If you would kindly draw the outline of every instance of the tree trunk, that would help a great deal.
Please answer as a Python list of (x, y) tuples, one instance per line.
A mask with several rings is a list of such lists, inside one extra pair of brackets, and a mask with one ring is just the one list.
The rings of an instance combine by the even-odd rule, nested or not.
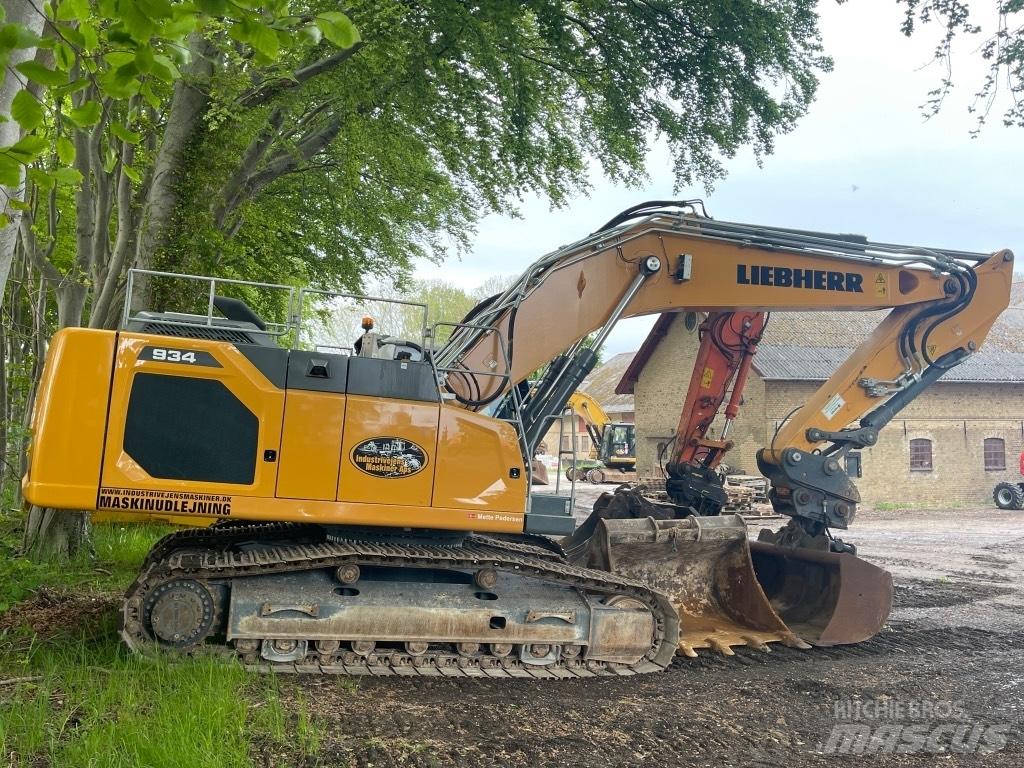
[[(177, 200), (176, 189), (185, 150), (200, 128), (209, 103), (209, 96), (205, 89), (213, 70), (213, 61), (216, 51), (211, 44), (196, 33), (190, 40), (192, 64), (184, 73), (184, 77), (176, 82), (165, 129), (152, 169), (152, 181), (142, 207), (133, 266), (143, 269), (152, 268), (156, 254), (166, 242)], [(140, 296), (146, 296), (148, 282), (141, 277), (135, 284)]]
[[(11, 51), (5, 63), (6, 70), (0, 80), (0, 114), (9, 115), (14, 98), (25, 84), (21, 76), (14, 70), (17, 65), (34, 58), (36, 54), (36, 48), (24, 48)], [(21, 212), (5, 203), (4, 208), (8, 218), (8, 224), (0, 230), (0, 298), (4, 293), (14, 256)], [(17, 0), (13, 2), (4, 2), (7, 23), (21, 24), (37, 35), (42, 36), (44, 18), (39, 0)], [(13, 119), (0, 123), (0, 146), (8, 146), (17, 142), (21, 136), (20, 126)], [(2, 190), (6, 201), (14, 200), (23, 201), (24, 187), (23, 181), (13, 188), (5, 186)]]
[(86, 285), (76, 282), (72, 283), (70, 279), (56, 289), (58, 308), (58, 328), (78, 327), (82, 325), (82, 317), (88, 289)]
[[(0, 494), (1, 496), (8, 476), (8, 415), (11, 411), (10, 407), (7, 380), (6, 362), (8, 355), (8, 332), (6, 328), (0, 328)], [(0, 295), (0, 303), (4, 297)]]
[(32, 559), (38, 561), (71, 558), (82, 552), (89, 552), (88, 514), (83, 512), (72, 512), (65, 510), (46, 509), (33, 506), (30, 511), (25, 534), (25, 553)]

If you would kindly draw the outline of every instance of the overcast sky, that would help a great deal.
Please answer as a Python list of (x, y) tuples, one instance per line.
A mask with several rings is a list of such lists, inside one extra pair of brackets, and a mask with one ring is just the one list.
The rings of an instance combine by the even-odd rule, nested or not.
[[(833, 72), (823, 75), (817, 99), (793, 132), (778, 138), (775, 152), (759, 166), (748, 151), (727, 162), (728, 176), (708, 195), (701, 186), (672, 193), (672, 175), (667, 152), (657, 147), (648, 160), (649, 182), (641, 189), (628, 189), (595, 175), (591, 193), (554, 212), (544, 200), (530, 199), (521, 206), (522, 220), (490, 215), (481, 222), (471, 253), (442, 265), (420, 264), (417, 277), (442, 277), (470, 290), (492, 274), (518, 274), (542, 253), (588, 234), (620, 210), (645, 199), (703, 197), (710, 215), (720, 219), (827, 231), (859, 233), (880, 241), (986, 251), (1009, 247), (1024, 255), (1024, 129), (1003, 128), (997, 106), (979, 139), (969, 138), (976, 121), (966, 109), (986, 70), (976, 52), (977, 40), (960, 46), (954, 67), (955, 91), (938, 117), (925, 121), (919, 109), (944, 72), (930, 61), (937, 30), (926, 30), (917, 39), (906, 39), (899, 31), (901, 13), (893, 0), (851, 0), (841, 6), (827, 0), (820, 5), (824, 45), (836, 64)], [(605, 346), (605, 356), (638, 348), (654, 318), (639, 318), (621, 322)]]

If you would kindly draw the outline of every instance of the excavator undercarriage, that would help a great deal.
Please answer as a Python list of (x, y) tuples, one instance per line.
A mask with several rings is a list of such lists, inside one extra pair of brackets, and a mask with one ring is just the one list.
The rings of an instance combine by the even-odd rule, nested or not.
[[(213, 652), (255, 668), (327, 673), (558, 678), (632, 674), (665, 669), (676, 655), (782, 643), (795, 648), (858, 642), (879, 631), (892, 605), (892, 579), (830, 534), (853, 523), (859, 495), (841, 465), (846, 451), (873, 446), (882, 427), (925, 387), (977, 349), (1009, 297), (1012, 253), (974, 254), (871, 243), (864, 238), (715, 222), (690, 202), (647, 204), (628, 210), (588, 237), (543, 256), (507, 291), (482, 303), (460, 323), (426, 326), (425, 306), (399, 301), (404, 309), (425, 312), (419, 341), (380, 335), (368, 316), (351, 348), (309, 342), (304, 321), (328, 313), (342, 294), (151, 272), (130, 272), (121, 330), (64, 329), (52, 340), (35, 406), (25, 498), (40, 506), (142, 515), (152, 512), (220, 523), (167, 536), (152, 549), (124, 600), (121, 637), (136, 652)], [(532, 492), (531, 463), (543, 435), (597, 362), (597, 351), (619, 318), (684, 309), (702, 315), (701, 344), (666, 469), (669, 503), (654, 503), (629, 488), (605, 496), (577, 528), (572, 497)], [(823, 387), (785, 421), (757, 458), (776, 510), (792, 518), (782, 531), (750, 543), (743, 518), (721, 514), (724, 495), (716, 468), (733, 445), (730, 432), (770, 310), (893, 309)], [(139, 311), (135, 294), (155, 295), (151, 282), (162, 276), (200, 283), (206, 312)], [(220, 290), (235, 287), (242, 296), (260, 286), (285, 292), (286, 319), (272, 324)]]
[(249, 666), (286, 671), (386, 675), (434, 675), (551, 678), (633, 674), (663, 670), (673, 659), (679, 619), (667, 598), (640, 581), (615, 574), (570, 565), (554, 550), (476, 534), (456, 538), (424, 535), (417, 542), (384, 535), (365, 538), (343, 530), (338, 537), (308, 525), (255, 525), (216, 527), (170, 535), (157, 546), (127, 594), (123, 607), (122, 636), (131, 649), (142, 652), (164, 646), (189, 650), (219, 638), (218, 648)]

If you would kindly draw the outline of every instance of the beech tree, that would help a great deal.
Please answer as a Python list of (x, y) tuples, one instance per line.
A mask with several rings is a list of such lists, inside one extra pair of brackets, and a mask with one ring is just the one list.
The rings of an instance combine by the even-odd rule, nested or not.
[[(677, 184), (711, 183), (723, 174), (723, 160), (744, 146), (770, 153), (775, 136), (792, 128), (813, 99), (819, 74), (831, 65), (821, 50), (814, 3), (807, 0), (739, 0), (698, 4), (669, 0), (529, 0), (525, 3), (440, 0), (354, 0), (343, 11), (327, 0), (58, 0), (50, 5), (34, 59), (15, 68), (37, 89), (14, 118), (22, 130), (21, 149), (0, 149), (0, 172), (27, 168), (21, 214), (15, 252), (22, 281), (5, 299), (42, 307), (29, 335), (68, 325), (114, 328), (120, 315), (126, 270), (137, 266), (356, 290), (368, 279), (402, 278), (415, 256), (439, 260), (468, 243), (476, 222), (486, 213), (513, 210), (521, 196), (539, 192), (557, 206), (586, 189), (592, 161), (609, 177), (627, 184), (640, 182), (651, 143), (664, 140), (671, 149)], [(75, 530), (54, 536), (43, 532), (61, 516), (33, 515), (29, 537), (48, 552), (71, 552), (81, 537)]]

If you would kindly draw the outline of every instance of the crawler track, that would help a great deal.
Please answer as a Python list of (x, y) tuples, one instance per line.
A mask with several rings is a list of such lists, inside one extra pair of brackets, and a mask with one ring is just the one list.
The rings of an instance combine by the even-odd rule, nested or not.
[[(629, 675), (662, 670), (673, 661), (678, 633), (678, 616), (666, 598), (637, 581), (566, 564), (555, 552), (490, 536), (470, 536), (460, 545), (419, 544), (360, 541), (326, 541), (319, 529), (294, 524), (256, 524), (187, 531), (167, 536), (155, 546), (123, 600), (121, 635), (132, 650), (143, 653), (157, 645), (146, 626), (145, 603), (154, 590), (182, 578), (206, 585), (213, 594), (223, 593), (233, 582), (248, 577), (337, 568), (346, 565), (473, 571), (485, 567), (585, 591), (589, 595), (621, 596), (641, 602), (653, 613), (655, 628), (650, 649), (633, 665), (564, 657), (544, 666), (528, 664), (510, 656), (500, 657), (483, 653), (465, 654), (433, 647), (426, 653), (415, 655), (390, 648), (364, 655), (343, 647), (327, 652), (311, 652), (296, 662), (272, 662), (259, 657), (257, 640), (211, 646), (217, 652), (238, 658), (249, 668), (285, 672), (382, 676), (515, 677), (548, 679)], [(227, 602), (221, 599), (215, 609), (215, 627), (223, 624)], [(259, 542), (259, 547), (240, 548), (244, 542)]]

